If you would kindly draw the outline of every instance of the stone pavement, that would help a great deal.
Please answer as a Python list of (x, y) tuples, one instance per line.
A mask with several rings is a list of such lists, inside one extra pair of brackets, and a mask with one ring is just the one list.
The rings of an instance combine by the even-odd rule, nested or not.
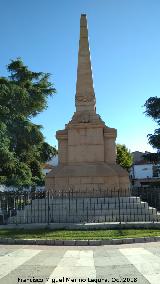
[(155, 243), (133, 244), (110, 246), (89, 246), (74, 247), (64, 246), (62, 247), (21, 245), (0, 245), (0, 284), (33, 283), (43, 283), (47, 284), (54, 283), (132, 283), (145, 284), (149, 283), (156, 284), (160, 284), (160, 242)]

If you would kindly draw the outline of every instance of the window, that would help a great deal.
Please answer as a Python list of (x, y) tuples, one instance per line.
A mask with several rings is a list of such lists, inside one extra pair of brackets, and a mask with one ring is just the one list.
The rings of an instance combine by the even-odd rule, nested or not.
[(160, 177), (160, 166), (158, 165), (153, 165), (153, 169), (152, 167), (153, 171), (153, 177)]

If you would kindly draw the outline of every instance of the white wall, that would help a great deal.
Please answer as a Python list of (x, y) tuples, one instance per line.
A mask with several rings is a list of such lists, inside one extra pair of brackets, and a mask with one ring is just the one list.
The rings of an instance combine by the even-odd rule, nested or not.
[(153, 176), (153, 171), (152, 169), (153, 165), (151, 164), (144, 164), (140, 165), (136, 165), (132, 166), (134, 167), (134, 173), (132, 169), (132, 172), (133, 178), (137, 179), (152, 178)]
[(54, 156), (53, 156), (51, 160), (46, 163), (54, 166), (57, 166), (58, 164), (58, 155)]

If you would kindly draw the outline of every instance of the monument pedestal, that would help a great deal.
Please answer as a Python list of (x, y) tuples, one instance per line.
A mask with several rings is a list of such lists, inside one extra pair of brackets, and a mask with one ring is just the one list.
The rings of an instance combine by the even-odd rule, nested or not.
[[(59, 150), (59, 165), (52, 170), (46, 177), (46, 186), (50, 191), (55, 192), (69, 191), (70, 190), (81, 194), (85, 196), (92, 196), (94, 191), (101, 190), (109, 194), (111, 190), (115, 189), (115, 195), (118, 189), (120, 189), (120, 195), (123, 196), (127, 193), (126, 189), (129, 188), (129, 182), (128, 173), (120, 166), (116, 162), (116, 151), (115, 146), (116, 130), (112, 128), (106, 127), (98, 115), (98, 122), (93, 122), (91, 116), (86, 123), (84, 122), (76, 121), (75, 116), (69, 123), (64, 130), (58, 131), (56, 136), (58, 140)], [(81, 115), (81, 120), (83, 119)]]

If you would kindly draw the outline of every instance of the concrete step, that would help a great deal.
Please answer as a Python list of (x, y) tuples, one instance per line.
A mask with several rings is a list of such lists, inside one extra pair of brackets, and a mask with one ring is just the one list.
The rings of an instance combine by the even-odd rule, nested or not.
[[(69, 204), (69, 203), (74, 205), (75, 204), (106, 204), (111, 203), (109, 204), (116, 203), (140, 203), (140, 197), (135, 197), (131, 196), (133, 197), (119, 197), (121, 198), (115, 197), (103, 197), (105, 198), (97, 197), (98, 198), (94, 197), (89, 198), (85, 197), (85, 198), (80, 197), (76, 198), (50, 198), (49, 200), (49, 204)], [(46, 203), (48, 206), (48, 200), (47, 198), (45, 199), (36, 199), (32, 201), (32, 206), (36, 205), (41, 204), (41, 205)]]
[[(76, 223), (83, 222), (87, 222), (87, 220), (91, 222), (119, 222), (119, 214), (122, 221), (125, 222), (133, 222), (135, 221), (140, 222), (160, 220), (160, 215), (155, 208), (149, 207), (147, 202), (142, 202), (139, 197), (120, 197), (119, 199), (116, 197), (108, 198), (83, 198), (82, 197), (69, 199), (67, 198), (55, 198), (49, 200), (50, 209), (49, 214), (50, 218), (50, 222), (72, 222)], [(48, 200), (44, 199), (36, 199), (32, 201), (32, 205), (27, 205), (24, 210), (18, 210), (17, 215), (9, 218), (8, 222), (11, 223), (36, 223), (48, 222)], [(120, 205), (120, 211), (118, 210)]]
[[(137, 202), (129, 203), (103, 203), (77, 203), (73, 202), (75, 203), (60, 203), (58, 204), (54, 203), (50, 203), (49, 205), (52, 211), (53, 210), (60, 210), (58, 211), (64, 210), (68, 208), (73, 208), (73, 210), (91, 210), (89, 209), (98, 210), (96, 209), (102, 210), (115, 209), (120, 207), (121, 208), (131, 208), (129, 209), (134, 208), (134, 209), (141, 208), (148, 208), (148, 203), (146, 202), (141, 202), (135, 203)], [(27, 205), (25, 208), (29, 210), (35, 211), (40, 210), (47, 210), (48, 206), (48, 204), (40, 203), (38, 204), (32, 203), (32, 205)]]
[[(145, 202), (141, 202), (143, 203), (116, 203), (94, 204), (93, 203), (89, 204), (81, 204), (63, 203), (56, 204), (52, 203), (49, 204), (50, 208), (53, 208), (54, 210), (58, 210), (58, 208), (60, 208), (59, 210), (65, 209), (68, 208), (73, 208), (74, 210), (85, 209), (100, 209), (98, 210), (105, 209), (114, 209), (120, 206), (120, 208), (148, 208), (148, 204)], [(37, 211), (38, 210), (46, 210), (46, 208), (48, 208), (47, 204), (32, 204), (32, 206), (30, 205), (28, 205), (25, 207), (29, 209), (27, 210), (33, 210)]]
[[(157, 214), (157, 210), (154, 208), (147, 208), (144, 207), (140, 208), (120, 208), (110, 209), (101, 209), (103, 210), (95, 209), (83, 209), (85, 210), (79, 209), (75, 210), (74, 208), (59, 208), (52, 210), (52, 208), (49, 210), (50, 214), (55, 215), (82, 215), (86, 216), (88, 215), (92, 216), (99, 215), (115, 215), (120, 213), (125, 215), (129, 214), (128, 215), (134, 214), (132, 215), (142, 215), (144, 214), (153, 215), (151, 214), (155, 215)], [(22, 216), (20, 217), (27, 216), (40, 216), (44, 215), (44, 216), (48, 215), (48, 209), (46, 210), (38, 210), (32, 211), (27, 208), (24, 210), (17, 211), (17, 216)]]

